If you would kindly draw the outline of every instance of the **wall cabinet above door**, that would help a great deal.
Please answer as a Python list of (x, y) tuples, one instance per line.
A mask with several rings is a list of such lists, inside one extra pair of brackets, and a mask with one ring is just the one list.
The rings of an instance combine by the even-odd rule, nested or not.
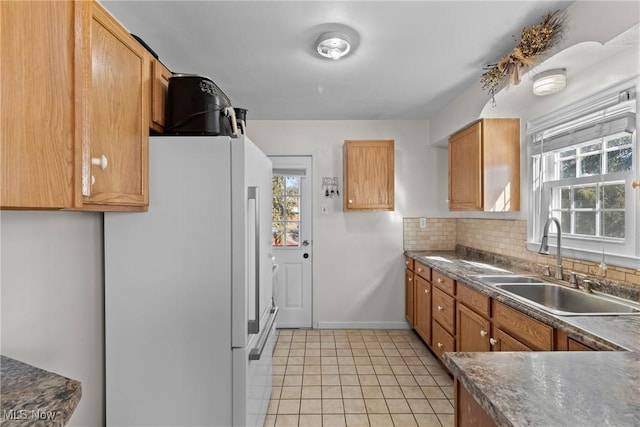
[(518, 211), (520, 207), (520, 130), (519, 119), (481, 119), (449, 137), (448, 147), (449, 163), (449, 211)]
[(349, 140), (344, 143), (343, 151), (344, 173), (344, 211), (394, 211), (394, 140)]
[(3, 69), (0, 88), (2, 95), (2, 166), (1, 201), (3, 209), (66, 209), (104, 211), (145, 210), (148, 203), (148, 143), (150, 104), (150, 70), (145, 49), (96, 1), (56, 2), (0, 2), (2, 21), (16, 24), (1, 27), (1, 53)]

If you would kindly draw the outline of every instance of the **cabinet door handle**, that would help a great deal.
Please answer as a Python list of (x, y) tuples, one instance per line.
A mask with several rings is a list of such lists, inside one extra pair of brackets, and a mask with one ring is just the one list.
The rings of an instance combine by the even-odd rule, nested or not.
[(437, 344), (438, 348), (442, 348), (443, 346), (443, 344), (439, 342)]
[(443, 310), (443, 306), (438, 305), (437, 308), (440, 312), (441, 311)]
[(409, 265), (409, 261), (405, 261), (405, 265), (409, 266), (407, 265)]
[(442, 283), (444, 281), (440, 278), (438, 278), (437, 281), (438, 283)]
[(484, 337), (487, 335), (487, 331), (481, 330), (480, 329), (480, 334), (483, 338)]
[(352, 198), (351, 200), (350, 198), (348, 201), (349, 204), (352, 204), (353, 202)]
[(418, 268), (418, 270), (417, 268), (418, 272), (422, 272), (423, 271), (422, 268)]
[(498, 340), (494, 339), (495, 338), (490, 338), (489, 343), (490, 341), (490, 345), (492, 345), (492, 346), (498, 343)]
[(94, 166), (100, 166), (102, 170), (106, 169), (108, 165), (108, 161), (107, 156), (103, 155), (99, 158), (91, 158), (91, 164)]
[(426, 288), (424, 291), (425, 294), (428, 294), (429, 292), (428, 288), (427, 290)]

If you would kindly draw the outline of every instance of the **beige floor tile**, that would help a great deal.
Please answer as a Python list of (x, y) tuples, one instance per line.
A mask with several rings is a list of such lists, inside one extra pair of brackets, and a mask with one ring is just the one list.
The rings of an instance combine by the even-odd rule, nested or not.
[(375, 385), (379, 385), (378, 378), (377, 380), (377, 375), (358, 375), (360, 385), (365, 386)]
[(288, 367), (292, 365), (303, 365), (305, 361), (305, 357), (303, 356), (289, 356), (288, 359), (287, 363)]
[(309, 349), (303, 350), (304, 352), (304, 356), (307, 357), (319, 357), (321, 354), (321, 349), (317, 348), (319, 349)]
[(415, 357), (417, 356), (415, 351), (411, 348), (410, 347), (408, 348), (398, 348), (398, 351), (400, 355), (406, 358), (407, 357)]
[(271, 399), (268, 406), (267, 413), (268, 414), (277, 414), (277, 412), (279, 404), (279, 399)]
[(411, 375), (412, 373), (409, 368), (405, 365), (397, 365), (395, 366), (391, 366), (391, 368), (392, 372), (396, 375)]
[(344, 413), (344, 405), (342, 399), (322, 399), (322, 414), (340, 414)]
[(426, 368), (420, 364), (419, 366), (407, 366), (408, 369), (412, 375), (430, 375), (430, 374)]
[(437, 416), (441, 423), (443, 427), (454, 427), (455, 423), (455, 420), (454, 415), (442, 414), (437, 414)]
[(399, 357), (400, 355), (399, 351), (395, 348), (385, 348), (383, 351), (386, 357)]
[(324, 385), (322, 387), (322, 397), (323, 399), (330, 398), (342, 398), (342, 391), (340, 386), (336, 386)]
[(352, 356), (338, 356), (337, 359), (337, 364), (342, 365), (355, 365), (354, 357)]
[[(398, 385), (398, 381), (394, 375), (378, 375), (377, 377), (380, 385)], [(285, 379), (286, 381), (286, 376)]]
[(402, 358), (405, 364), (409, 366), (423, 366), (423, 364), (419, 357), (411, 356), (402, 356)]
[(370, 348), (372, 349), (368, 349), (368, 356), (373, 357), (384, 357), (384, 354), (383, 349), (379, 348)]
[(323, 414), (323, 427), (346, 427), (346, 423), (344, 414), (337, 415), (331, 414)]
[(286, 371), (287, 366), (285, 365), (273, 365), (272, 367), (272, 371), (273, 375), (284, 375)]
[(454, 414), (454, 409), (452, 405), (448, 399), (428, 399), (428, 401), (431, 406), (436, 414)]
[(322, 396), (322, 390), (321, 386), (304, 386), (303, 384), (302, 389), (302, 393), (301, 398), (304, 399), (320, 399)]
[(369, 414), (370, 427), (389, 427), (393, 426), (393, 422), (390, 414)]
[(372, 414), (389, 413), (389, 410), (384, 399), (377, 399), (365, 398), (365, 404), (368, 414)]
[(382, 391), (380, 386), (362, 386), (361, 389), (362, 389), (362, 393), (364, 398), (382, 398), (383, 396)]
[(336, 356), (341, 357), (352, 356), (354, 355), (352, 350), (349, 348), (347, 348), (337, 347), (336, 352)]
[(340, 375), (340, 384), (343, 385), (360, 385), (359, 380), (357, 375)]
[[(439, 418), (434, 414), (419, 414), (413, 413), (414, 416), (419, 427), (442, 427)], [(446, 427), (453, 427), (453, 423), (452, 425)]]
[(284, 380), (282, 384), (284, 386), (301, 386), (302, 384), (302, 380), (303, 376), (301, 375), (284, 375)]
[(336, 344), (336, 349), (351, 349), (350, 343), (347, 341), (338, 341), (337, 339)]
[(288, 375), (302, 375), (304, 367), (303, 365), (294, 365), (288, 364), (286, 370), (285, 374)]
[(302, 357), (306, 355), (305, 350), (306, 349), (292, 349), (291, 351), (290, 349), (288, 356), (291, 357)]
[(354, 362), (355, 365), (363, 366), (367, 366), (372, 365), (372, 361), (370, 357), (368, 356), (353, 356)]
[(452, 399), (454, 399), (455, 395), (455, 393), (452, 385), (450, 386), (442, 386), (440, 387), (443, 392), (447, 398)]
[(302, 399), (300, 406), (300, 414), (322, 414), (322, 399)]
[(276, 366), (281, 365), (287, 365), (287, 363), (288, 357), (283, 357), (285, 356), (279, 357), (274, 356), (273, 358), (272, 356), (272, 365)]
[(337, 357), (335, 356), (326, 356), (328, 357), (321, 356), (321, 365), (337, 365), (338, 363)]
[(282, 388), (281, 386), (272, 386), (272, 389), (270, 398), (273, 399), (280, 399), (280, 396)]
[(394, 342), (392, 341), (380, 341), (381, 348), (392, 349), (396, 348), (396, 346)]
[(341, 386), (342, 390), (342, 395), (344, 399), (358, 398), (362, 398), (363, 397), (361, 387), (358, 385), (352, 385), (354, 386), (348, 385), (343, 385)]
[(305, 349), (320, 349), (321, 347), (321, 345), (319, 341), (315, 342), (306, 342), (305, 345)]
[(303, 379), (302, 386), (321, 385), (322, 383), (322, 375), (303, 375)]
[(319, 365), (305, 365), (304, 368), (303, 374), (308, 375), (320, 375), (321, 373), (321, 366)]
[(291, 349), (305, 349), (305, 342), (292, 342), (290, 346)]
[(323, 374), (321, 377), (322, 385), (340, 385), (340, 376), (336, 374), (337, 375), (327, 374)]
[(396, 379), (399, 385), (412, 386), (417, 386), (418, 384), (415, 379), (413, 375), (396, 375)]
[(321, 352), (320, 353), (321, 357), (336, 357), (337, 355), (336, 351), (334, 348), (328, 349), (321, 348)]
[(272, 378), (272, 386), (282, 386), (284, 381), (284, 375), (273, 375)]
[(299, 419), (299, 423), (298, 427), (322, 427), (322, 415), (318, 414), (319, 415), (315, 415), (303, 414), (305, 415), (300, 415)]
[(400, 387), (398, 386), (381, 386), (382, 391), (384, 398), (389, 399), (394, 399), (403, 398), (405, 397)]
[(368, 415), (364, 414), (345, 414), (346, 424), (347, 427), (370, 427)]
[(435, 386), (437, 385), (435, 380), (432, 376), (428, 375), (415, 375), (414, 378), (418, 386)]
[(446, 398), (446, 397), (441, 388), (437, 386), (428, 386), (426, 387), (421, 387), (421, 389), (423, 393), (426, 398)]
[(431, 407), (426, 399), (406, 399), (411, 409), (414, 414), (419, 413), (434, 413)]
[(374, 366), (375, 373), (378, 375), (393, 375), (393, 371), (391, 367), (388, 365), (376, 365), (378, 366)]
[(352, 349), (361, 348), (366, 348), (365, 343), (362, 341), (356, 341), (350, 340), (350, 346)]
[(444, 375), (432, 375), (434, 380), (439, 386), (443, 387), (447, 386), (451, 387), (453, 383), (453, 382), (452, 378), (448, 375), (446, 374), (442, 374)]
[(278, 415), (283, 414), (299, 414), (300, 410), (300, 400), (296, 399), (292, 399), (290, 400), (280, 400), (277, 413)]
[(339, 365), (339, 371), (340, 375), (357, 375), (357, 370), (355, 366), (347, 365)]
[(366, 414), (366, 408), (364, 399), (360, 398), (361, 399), (353, 399), (349, 398), (349, 399), (345, 398), (343, 401), (344, 405), (344, 409), (345, 413), (350, 414)]
[(263, 427), (275, 427), (275, 425), (276, 415), (268, 414), (270, 415), (266, 415), (265, 422), (264, 421)]
[(289, 355), (289, 350), (288, 348), (286, 349), (274, 349), (273, 354), (274, 357), (288, 357)]
[(338, 375), (339, 373), (339, 367), (336, 365), (323, 365), (322, 368), (322, 374), (325, 375)]
[(401, 413), (403, 414), (398, 414), (392, 413), (391, 415), (393, 422), (393, 427), (417, 427), (416, 421), (413, 415), (409, 413), (410, 414)]
[(427, 365), (427, 369), (431, 375), (447, 375), (447, 372), (439, 364), (437, 365)]
[(367, 348), (357, 348), (351, 350), (351, 355), (354, 356), (359, 356), (363, 357), (371, 355), (370, 354)]
[(401, 356), (389, 356), (385, 357), (387, 358), (389, 365), (398, 365), (405, 366), (406, 364), (404, 360)]
[(386, 357), (382, 356), (372, 356), (370, 357), (371, 361), (371, 364), (375, 366), (388, 366), (389, 364)]
[(303, 387), (297, 386), (284, 386), (281, 390), (280, 399), (300, 399), (301, 397), (301, 388)]
[(286, 415), (282, 414), (284, 415), (278, 415), (276, 418), (275, 427), (298, 427), (299, 416), (297, 415)]
[(375, 374), (374, 366), (370, 365), (358, 365), (357, 364), (356, 369), (359, 375), (364, 375)]
[(304, 364), (305, 366), (312, 365), (320, 365), (321, 358), (319, 357), (321, 356), (305, 356), (304, 359)]
[(418, 386), (401, 386), (401, 389), (403, 393), (405, 398), (424, 398), (425, 396), (422, 391), (422, 389)]
[[(379, 342), (380, 341), (376, 342), (369, 342), (365, 343), (366, 348), (369, 349), (380, 349), (382, 348)], [(379, 337), (379, 341), (380, 339), (380, 338), (384, 339), (384, 337)]]
[(408, 414), (412, 413), (412, 412), (407, 402), (404, 398), (399, 399), (386, 399), (386, 403), (390, 413), (395, 414), (393, 413), (400, 414)]

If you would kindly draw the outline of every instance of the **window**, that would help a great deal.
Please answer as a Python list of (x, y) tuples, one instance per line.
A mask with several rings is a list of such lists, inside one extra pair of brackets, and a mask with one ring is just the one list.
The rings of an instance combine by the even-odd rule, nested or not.
[(530, 181), (533, 189), (529, 212), (529, 250), (538, 250), (543, 225), (550, 216), (560, 220), (563, 242), (563, 254), (579, 259), (599, 261), (604, 257), (610, 260), (615, 259), (617, 265), (637, 267), (640, 249), (636, 233), (640, 227), (638, 216), (638, 196), (631, 186), (638, 173), (638, 144), (636, 134), (636, 115), (635, 84), (627, 83), (626, 88), (616, 87), (530, 123), (527, 137), (530, 157)]
[(300, 183), (301, 176), (291, 176), (274, 173), (272, 180), (273, 196), (272, 215), (273, 215), (272, 238), (272, 245), (280, 247), (299, 247), (300, 218)]

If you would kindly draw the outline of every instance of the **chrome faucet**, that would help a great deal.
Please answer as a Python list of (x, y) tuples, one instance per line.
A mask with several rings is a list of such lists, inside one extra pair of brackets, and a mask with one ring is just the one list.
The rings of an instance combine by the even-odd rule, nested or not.
[(562, 265), (561, 244), (561, 226), (559, 220), (554, 217), (550, 217), (546, 222), (544, 226), (542, 239), (540, 248), (538, 252), (541, 254), (549, 254), (548, 239), (548, 232), (551, 221), (555, 223), (557, 228), (557, 243), (556, 247), (557, 255), (557, 262), (555, 274), (555, 279), (563, 280), (563, 269)]

